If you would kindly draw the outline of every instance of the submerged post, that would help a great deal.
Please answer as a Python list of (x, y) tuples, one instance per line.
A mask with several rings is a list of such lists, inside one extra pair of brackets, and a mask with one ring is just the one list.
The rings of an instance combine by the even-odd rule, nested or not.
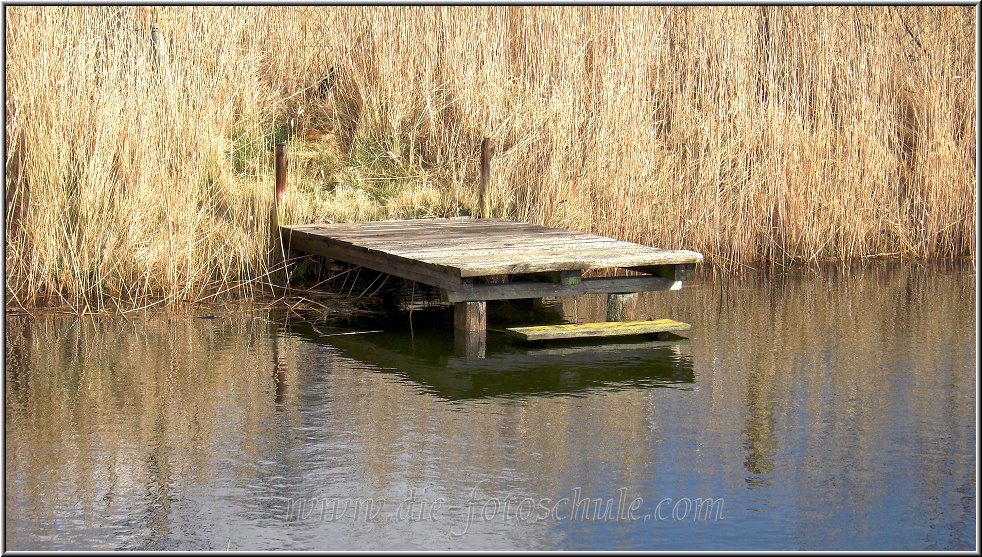
[(484, 137), (481, 143), (480, 166), (480, 184), (479, 197), (478, 218), (490, 218), (489, 187), (488, 189), (489, 179), (489, 167), (491, 154), (490, 149), (490, 138)]

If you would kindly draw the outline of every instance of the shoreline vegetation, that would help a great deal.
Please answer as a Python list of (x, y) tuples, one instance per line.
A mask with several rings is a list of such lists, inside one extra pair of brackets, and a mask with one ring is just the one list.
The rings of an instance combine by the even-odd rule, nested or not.
[(491, 215), (585, 231), (665, 248), (693, 249), (705, 254), (708, 268), (727, 274), (753, 268), (889, 257), (923, 260), (975, 258), (976, 222), (975, 20), (973, 7), (293, 7), (10, 7), (6, 8), (5, 259), (7, 309), (59, 305), (77, 312), (114, 311), (204, 303), (274, 291), (283, 273), (271, 262), (270, 217), (273, 204), (273, 144), (286, 140), (290, 167), (282, 220), (294, 223), (469, 215), (477, 211), (480, 140), (488, 136), (494, 149), (489, 187)]

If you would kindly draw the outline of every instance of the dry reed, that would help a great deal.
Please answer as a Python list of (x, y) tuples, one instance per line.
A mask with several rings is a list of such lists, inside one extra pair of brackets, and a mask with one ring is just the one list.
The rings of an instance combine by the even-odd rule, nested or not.
[[(9, 7), (6, 32), (6, 293), (10, 304), (64, 303), (80, 311), (197, 300), (223, 292), (245, 294), (269, 274), (268, 214), (272, 201), (271, 153), (274, 140), (290, 136), (291, 180), (285, 215), (296, 222), (463, 214), (475, 210), (480, 137), (489, 136), (496, 148), (491, 175), (492, 212), (499, 216), (579, 229), (658, 246), (701, 250), (719, 268), (732, 271), (752, 262), (816, 261), (894, 254), (921, 258), (975, 256), (976, 214), (975, 20), (973, 7), (556, 7), (542, 8), (494, 7)], [(150, 24), (161, 30), (157, 45), (151, 42)]]

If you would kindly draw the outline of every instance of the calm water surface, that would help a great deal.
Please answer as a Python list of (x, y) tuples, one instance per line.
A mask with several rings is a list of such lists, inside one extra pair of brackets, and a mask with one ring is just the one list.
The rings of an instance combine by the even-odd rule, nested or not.
[[(468, 358), (453, 343), (449, 312), (414, 312), (372, 322), (315, 322), (249, 309), (216, 315), (133, 318), (6, 317), (5, 542), (14, 549), (976, 549), (976, 340), (974, 268), (888, 266), (687, 284), (681, 292), (643, 294), (627, 303), (626, 319), (671, 317), (693, 323), (687, 341), (657, 342), (638, 339), (599, 344), (512, 345), (492, 332), (484, 359)], [(587, 296), (538, 306), (534, 319), (603, 320), (604, 300)], [(531, 309), (514, 304), (490, 308), (491, 319), (517, 315), (527, 324)], [(340, 332), (376, 330), (380, 333), (338, 336)]]

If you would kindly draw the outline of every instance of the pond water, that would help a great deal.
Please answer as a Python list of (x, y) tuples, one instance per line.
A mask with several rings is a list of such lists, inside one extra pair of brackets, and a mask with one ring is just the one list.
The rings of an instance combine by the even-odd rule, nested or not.
[[(682, 291), (639, 295), (626, 304), (627, 319), (670, 317), (693, 324), (682, 340), (627, 339), (605, 343), (521, 345), (490, 332), (484, 358), (469, 358), (454, 344), (449, 311), (418, 311), (367, 321), (321, 322), (246, 307), (222, 314), (158, 315), (138, 318), (6, 317), (5, 539), (6, 549), (419, 549), (809, 549), (976, 549), (976, 360), (975, 273), (973, 266), (919, 266), (894, 264), (689, 282)], [(603, 321), (605, 305), (601, 296), (489, 307), (492, 328), (498, 319)]]

